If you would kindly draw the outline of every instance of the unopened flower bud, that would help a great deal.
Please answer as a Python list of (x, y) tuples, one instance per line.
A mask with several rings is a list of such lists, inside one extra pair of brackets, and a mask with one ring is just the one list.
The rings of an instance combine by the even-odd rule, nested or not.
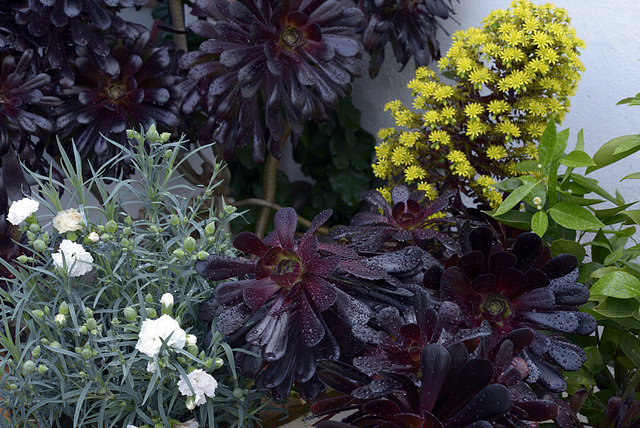
[(233, 391), (233, 396), (238, 399), (240, 399), (244, 397), (244, 392), (242, 388), (235, 387)]
[(38, 365), (37, 371), (41, 374), (45, 374), (48, 370), (48, 367), (46, 365), (40, 364), (42, 365)]
[(197, 258), (202, 261), (207, 259), (209, 255), (210, 254), (205, 251), (199, 251), (197, 254)]
[(88, 328), (85, 326), (80, 326), (79, 328), (79, 332), (84, 335), (88, 333)]
[(193, 334), (187, 334), (186, 337), (186, 341), (185, 345), (188, 346), (195, 346), (197, 342), (197, 337)]
[(186, 252), (192, 252), (195, 250), (196, 246), (196, 241), (193, 237), (189, 236), (185, 238), (183, 245)]
[(155, 318), (157, 317), (157, 313), (155, 309), (151, 308), (146, 308), (147, 317), (150, 318)]
[(124, 315), (127, 320), (131, 322), (135, 321), (137, 317), (137, 312), (131, 307), (126, 307), (124, 310)]
[(90, 233), (85, 237), (84, 241), (86, 244), (99, 242), (98, 241), (100, 240), (100, 237), (96, 231)]
[(61, 328), (67, 325), (67, 320), (66, 315), (60, 313), (56, 315), (54, 319), (54, 323), (57, 324), (55, 325)]
[(224, 360), (223, 362), (222, 358), (216, 358), (214, 366), (214, 369), (218, 369), (222, 367), (224, 364)]
[(115, 233), (117, 230), (117, 223), (113, 220), (109, 220), (105, 225), (105, 231), (109, 233)]
[(41, 310), (37, 309), (32, 312), (34, 316), (38, 318), (42, 318), (44, 316), (44, 312)]
[(28, 261), (28, 257), (25, 255), (23, 254), (17, 257), (17, 261), (24, 264), (25, 263)]
[(214, 234), (216, 230), (216, 227), (214, 222), (211, 222), (207, 224), (205, 228), (205, 233), (208, 235)]
[(87, 360), (91, 358), (93, 355), (92, 349), (85, 348), (84, 347), (80, 353), (81, 357)]
[(52, 342), (51, 342), (49, 346), (52, 348), (59, 349), (61, 348), (61, 344), (59, 342), (55, 341), (54, 341)]
[(173, 214), (170, 217), (170, 223), (174, 226), (178, 226), (180, 223), (180, 219), (177, 215)]
[(35, 223), (31, 223), (29, 226), (29, 230), (32, 232), (36, 233), (41, 230), (39, 224)]
[(36, 345), (32, 351), (32, 357), (34, 358), (38, 358), (41, 354), (41, 349), (40, 345)]
[(132, 226), (130, 225), (134, 222), (133, 221), (130, 215), (127, 215), (124, 220), (124, 224), (127, 226)]
[(58, 311), (59, 314), (61, 314), (65, 315), (69, 313), (69, 309), (68, 305), (64, 300), (60, 305)]
[(22, 367), (22, 371), (24, 375), (28, 375), (35, 372), (37, 370), (37, 366), (35, 362), (31, 360), (28, 360), (23, 363)]
[(75, 231), (70, 231), (65, 233), (67, 234), (65, 235), (66, 239), (71, 240), (69, 241), (75, 242), (77, 239), (77, 235)]
[(173, 251), (173, 255), (178, 258), (182, 258), (184, 255), (184, 251), (181, 249), (177, 249)]
[(196, 405), (194, 396), (188, 396), (185, 403), (186, 407), (190, 410), (191, 410), (195, 409)]
[(89, 330), (92, 330), (97, 328), (97, 322), (94, 318), (90, 318), (86, 320), (85, 325)]
[(42, 240), (40, 239), (38, 239), (34, 241), (33, 245), (35, 250), (39, 252), (41, 252), (45, 251), (46, 247), (46, 243)]
[(145, 297), (145, 302), (148, 303), (153, 303), (154, 301), (154, 300), (153, 296), (149, 293), (147, 293)]

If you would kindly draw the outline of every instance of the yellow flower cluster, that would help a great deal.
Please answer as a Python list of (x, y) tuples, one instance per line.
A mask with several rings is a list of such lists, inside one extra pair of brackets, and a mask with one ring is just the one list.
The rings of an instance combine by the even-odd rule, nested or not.
[(434, 71), (424, 67), (417, 69), (415, 78), (408, 85), (414, 98), (413, 108), (407, 108), (398, 101), (389, 102), (386, 107), (395, 120), (396, 128), (381, 129), (378, 136), (382, 142), (376, 150), (377, 160), (373, 167), (375, 175), (388, 181), (387, 189), (402, 182), (426, 191), (429, 198), (436, 198), (440, 188), (462, 186), (494, 206), (502, 201), (501, 193), (490, 183), (514, 175), (513, 165), (536, 156), (536, 144), (552, 114), (559, 122), (568, 110), (570, 97), (574, 95), (583, 66), (579, 58), (579, 49), (585, 45), (576, 35), (565, 11), (550, 4), (534, 5), (528, 0), (515, 0), (509, 9), (493, 11), (484, 21), (482, 26), (454, 33), (451, 50), (438, 63), (441, 73), (456, 80), (453, 84), (441, 82)]

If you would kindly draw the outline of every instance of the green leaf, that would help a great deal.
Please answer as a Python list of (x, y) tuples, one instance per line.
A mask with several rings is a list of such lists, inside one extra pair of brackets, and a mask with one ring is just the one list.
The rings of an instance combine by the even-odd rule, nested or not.
[(538, 157), (541, 164), (545, 167), (550, 163), (554, 152), (554, 148), (556, 144), (557, 136), (555, 121), (554, 121), (553, 116), (548, 123), (539, 141), (538, 150)]
[(361, 202), (361, 196), (363, 192), (369, 189), (369, 179), (364, 172), (349, 168), (349, 169), (338, 170), (329, 176), (329, 182), (334, 191), (339, 194), (343, 203), (349, 206), (355, 206)]
[(628, 175), (624, 177), (619, 181), (621, 181), (629, 179), (640, 179), (640, 172), (636, 172)]
[(585, 230), (598, 229), (604, 227), (604, 225), (592, 212), (581, 206), (565, 202), (560, 202), (549, 209), (549, 214), (555, 222), (564, 227), (576, 230)]
[(514, 227), (521, 230), (531, 230), (531, 221), (532, 215), (531, 213), (511, 210), (506, 213), (496, 217), (493, 211), (486, 211), (487, 214), (498, 221), (508, 226)]
[(525, 196), (534, 188), (538, 181), (532, 181), (530, 182), (526, 182), (521, 186), (508, 195), (494, 214), (495, 216), (499, 216), (505, 213), (510, 210), (515, 206), (522, 201)]
[(640, 225), (640, 210), (626, 210), (621, 212), (630, 218), (635, 224)]
[(604, 198), (617, 205), (621, 204), (620, 203), (619, 199), (613, 196), (607, 192), (598, 185), (598, 181), (594, 179), (585, 177), (578, 174), (572, 173), (571, 176), (572, 184), (577, 184), (582, 187)]
[(586, 152), (582, 151), (574, 150), (568, 154), (563, 158), (560, 161), (561, 164), (571, 167), (582, 167), (595, 166), (595, 163), (592, 159)]
[[(536, 209), (538, 204), (542, 207), (545, 207), (547, 197), (546, 192), (546, 188), (544, 184), (534, 179), (535, 181), (535, 185), (533, 189), (524, 197), (524, 202)], [(535, 201), (536, 198), (539, 198), (539, 201)]]
[[(628, 135), (615, 138), (606, 143), (594, 154), (593, 159), (597, 166), (588, 167), (586, 171), (587, 174), (616, 162), (640, 150), (640, 135)], [(617, 150), (621, 147), (624, 148), (624, 151)]]
[(604, 199), (591, 199), (585, 198), (579, 195), (569, 194), (562, 192), (563, 194), (562, 200), (565, 202), (569, 202), (573, 203), (577, 205), (586, 206), (594, 205), (604, 202)]
[(540, 162), (537, 160), (526, 160), (516, 164), (513, 168), (513, 171), (520, 172), (524, 172), (539, 171), (541, 166)]
[(558, 255), (567, 253), (575, 255), (577, 257), (579, 266), (582, 265), (586, 252), (583, 246), (579, 243), (575, 241), (562, 239), (557, 239), (552, 242), (550, 246), (551, 256), (554, 257)]
[(336, 168), (340, 170), (345, 169), (349, 166), (349, 152), (348, 147), (346, 143), (344, 135), (336, 134), (331, 137), (329, 141), (331, 155), (332, 161)]
[(590, 294), (599, 295), (621, 299), (633, 298), (640, 295), (640, 280), (637, 278), (627, 273), (620, 270), (608, 273), (598, 280), (590, 289)]
[(495, 187), (499, 190), (510, 192), (516, 189), (522, 185), (524, 183), (518, 178), (509, 178), (495, 184), (494, 188)]
[(531, 221), (531, 225), (532, 231), (541, 237), (544, 235), (547, 230), (548, 226), (548, 217), (544, 211), (541, 210), (533, 214)]
[(632, 362), (636, 366), (640, 366), (640, 340), (634, 335), (628, 332), (621, 332), (618, 336), (618, 342), (619, 346), (622, 351)]
[(614, 265), (616, 261), (617, 261), (622, 257), (624, 249), (621, 245), (608, 255), (606, 257), (603, 263), (605, 266), (609, 266)]
[(584, 151), (585, 144), (584, 141), (584, 134), (582, 128), (578, 133), (575, 150), (580, 151)]
[(632, 317), (634, 311), (638, 309), (639, 304), (638, 300), (632, 298), (628, 299), (616, 298), (612, 297), (608, 297), (592, 309), (595, 310), (594, 311), (609, 318), (621, 318)]
[(612, 217), (617, 214), (621, 212), (627, 208), (635, 204), (635, 202), (634, 202), (622, 205), (612, 208), (600, 210), (595, 210), (593, 211), (596, 216), (597, 217), (602, 220)]

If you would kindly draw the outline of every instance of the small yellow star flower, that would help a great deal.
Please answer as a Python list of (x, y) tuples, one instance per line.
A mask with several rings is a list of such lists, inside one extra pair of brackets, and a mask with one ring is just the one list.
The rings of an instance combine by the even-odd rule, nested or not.
[(507, 154), (507, 150), (502, 146), (492, 145), (487, 148), (486, 154), (489, 159), (494, 160), (499, 160), (505, 158)]

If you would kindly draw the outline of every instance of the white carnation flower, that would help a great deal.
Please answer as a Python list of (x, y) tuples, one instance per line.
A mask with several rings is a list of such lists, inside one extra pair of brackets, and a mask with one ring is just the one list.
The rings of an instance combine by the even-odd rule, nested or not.
[(146, 371), (153, 374), (156, 370), (156, 366), (154, 362), (152, 361), (148, 361), (147, 364)]
[(53, 225), (58, 232), (62, 234), (63, 233), (75, 231), (79, 230), (83, 228), (82, 221), (82, 217), (79, 211), (75, 208), (71, 208), (71, 209), (60, 211), (57, 214), (53, 219)]
[(163, 305), (166, 307), (171, 307), (174, 303), (174, 298), (172, 294), (170, 293), (166, 293), (164, 294), (163, 294), (160, 301), (161, 305)]
[(191, 334), (187, 334), (186, 339), (186, 346), (193, 346), (197, 344), (197, 338), (195, 335)]
[(175, 424), (174, 423), (173, 428), (199, 428), (199, 424), (195, 419), (191, 419), (191, 420), (181, 423)]
[(186, 341), (186, 333), (179, 325), (177, 321), (170, 316), (166, 314), (155, 320), (147, 319), (143, 321), (136, 346), (139, 351), (151, 357), (158, 355), (162, 345), (164, 339), (168, 346), (181, 349), (184, 348)]
[(90, 253), (86, 251), (82, 245), (66, 239), (61, 242), (59, 248), (59, 252), (52, 254), (54, 265), (62, 268), (66, 265), (66, 269), (70, 277), (75, 277), (80, 276), (92, 270), (94, 268), (91, 264), (94, 260)]
[(195, 399), (194, 404), (199, 406), (206, 403), (206, 397), (214, 398), (217, 385), (217, 381), (209, 374), (200, 369), (196, 369), (187, 375), (189, 381), (193, 389), (193, 393), (184, 378), (180, 379), (177, 384), (179, 390), (182, 395), (190, 396), (194, 396)]
[(100, 238), (97, 232), (93, 231), (95, 232), (91, 232), (88, 236), (87, 234), (87, 239), (93, 243), (99, 242)]
[(138, 427), (134, 425), (128, 424), (126, 428), (138, 428)]
[(19, 224), (32, 214), (36, 212), (39, 207), (39, 203), (32, 199), (28, 198), (24, 198), (20, 200), (13, 202), (9, 209), (7, 219), (11, 224), (15, 225)]

